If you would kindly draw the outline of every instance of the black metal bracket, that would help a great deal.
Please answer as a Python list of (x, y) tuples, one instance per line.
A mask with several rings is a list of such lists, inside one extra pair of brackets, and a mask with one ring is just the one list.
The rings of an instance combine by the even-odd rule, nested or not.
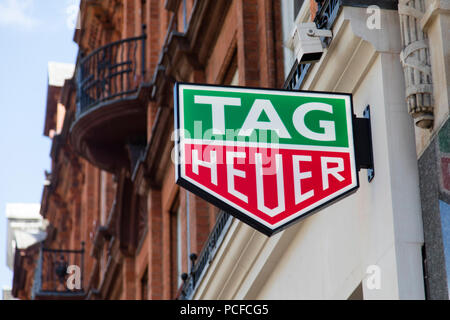
[(371, 132), (370, 109), (369, 104), (365, 109), (363, 114), (363, 118), (358, 118), (354, 116), (353, 120), (355, 153), (357, 170), (365, 169), (369, 170), (367, 172), (368, 180), (370, 183), (373, 179), (375, 174), (374, 166), (373, 153), (372, 136)]

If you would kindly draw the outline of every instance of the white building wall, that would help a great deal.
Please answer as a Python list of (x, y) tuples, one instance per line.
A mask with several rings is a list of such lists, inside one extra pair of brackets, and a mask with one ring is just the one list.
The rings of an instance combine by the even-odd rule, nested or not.
[[(369, 30), (365, 24), (368, 16), (364, 8), (344, 7), (334, 26), (334, 39), (321, 61), (316, 64), (308, 76), (302, 89), (325, 91), (352, 92), (356, 114), (360, 116), (367, 105), (371, 106), (371, 119), (374, 151), (375, 179), (369, 185), (365, 169), (360, 172), (360, 188), (356, 193), (270, 238), (266, 237), (238, 221), (234, 221), (200, 285), (193, 299), (346, 299), (362, 281), (364, 299), (424, 299), (424, 287), (421, 254), (423, 239), (417, 165), (413, 122), (407, 111), (404, 95), (404, 79), (399, 57), (401, 46), (397, 11), (382, 10), (382, 30)], [(378, 266), (381, 273), (381, 288), (371, 290), (367, 285), (367, 268), (372, 265)]]

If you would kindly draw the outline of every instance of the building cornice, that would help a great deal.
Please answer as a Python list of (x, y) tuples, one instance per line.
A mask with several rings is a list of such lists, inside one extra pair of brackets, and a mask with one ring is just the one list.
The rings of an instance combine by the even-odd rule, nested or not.
[(438, 15), (443, 14), (450, 14), (450, 1), (448, 0), (433, 0), (429, 6), (427, 8), (420, 21), (420, 25), (423, 31), (427, 32), (428, 29), (431, 23)]

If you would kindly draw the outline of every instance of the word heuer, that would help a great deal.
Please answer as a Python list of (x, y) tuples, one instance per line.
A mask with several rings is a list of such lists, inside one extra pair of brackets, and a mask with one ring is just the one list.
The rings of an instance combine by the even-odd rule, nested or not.
[(358, 189), (358, 178), (355, 160), (352, 120), (353, 115), (351, 97), (347, 94), (289, 91), (176, 83), (175, 91), (175, 115), (176, 141), (175, 145), (176, 165), (176, 182), (182, 186), (269, 236), (322, 207)]

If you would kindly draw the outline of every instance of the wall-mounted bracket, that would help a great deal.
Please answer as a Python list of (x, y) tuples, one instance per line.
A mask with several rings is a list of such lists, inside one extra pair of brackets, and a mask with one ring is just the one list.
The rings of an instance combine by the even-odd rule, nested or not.
[(354, 115), (353, 123), (354, 131), (354, 135), (355, 153), (357, 170), (363, 169), (367, 169), (368, 180), (370, 183), (373, 179), (375, 174), (374, 167), (373, 155), (372, 136), (371, 132), (370, 111), (370, 106), (367, 106), (364, 111), (363, 118), (358, 118)]

